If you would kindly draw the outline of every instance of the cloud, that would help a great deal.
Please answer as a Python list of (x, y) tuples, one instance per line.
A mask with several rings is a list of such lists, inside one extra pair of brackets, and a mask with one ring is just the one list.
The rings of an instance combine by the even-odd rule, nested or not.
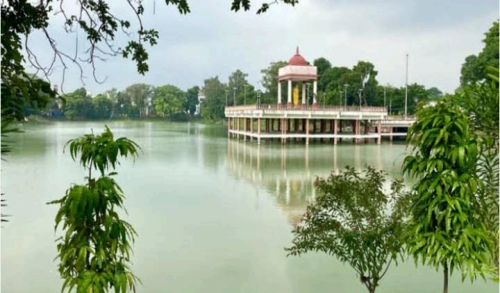
[[(405, 74), (405, 55), (409, 53), (409, 81), (437, 87), (448, 92), (453, 91), (459, 84), (460, 68), (466, 56), (478, 53), (482, 47), (483, 34), (498, 17), (498, 2), (492, 0), (472, 1), (434, 1), (428, 0), (414, 1), (392, 0), (358, 1), (304, 0), (294, 7), (282, 4), (272, 5), (270, 10), (262, 15), (255, 15), (256, 6), (249, 12), (230, 12), (230, 1), (213, 1), (191, 0), (190, 4), (192, 13), (188, 15), (180, 15), (175, 7), (166, 5), (161, 1), (157, 1), (154, 15), (152, 9), (153, 2), (147, 2), (144, 23), (146, 27), (158, 29), (161, 37), (157, 45), (149, 49), (150, 70), (144, 77), (138, 74), (133, 62), (118, 56), (98, 65), (98, 76), (107, 76), (106, 84), (98, 84), (87, 78), (86, 87), (96, 94), (116, 86), (120, 90), (133, 83), (143, 82), (155, 85), (174, 84), (184, 89), (196, 85), (202, 85), (204, 79), (218, 75), (224, 82), (231, 72), (237, 69), (249, 73), (249, 81), (257, 86), (261, 78), (260, 70), (268, 66), (270, 62), (290, 59), (298, 45), (303, 56), (310, 62), (319, 57), (326, 57), (335, 66), (353, 66), (360, 60), (372, 62), (378, 71), (378, 80), (383, 84), (389, 83), (396, 86), (404, 86)], [(73, 36), (69, 37), (61, 30), (61, 18), (51, 20), (51, 31), (60, 44), (70, 51), (74, 50)], [(66, 92), (81, 86), (77, 71), (73, 67), (66, 76)], [(127, 16), (135, 26), (133, 15), (127, 7), (117, 5), (112, 7), (116, 14)], [(46, 49), (41, 38), (32, 38), (33, 47)], [(123, 45), (127, 39), (121, 35), (116, 42)], [(91, 69), (87, 66), (86, 75), (91, 76)]]

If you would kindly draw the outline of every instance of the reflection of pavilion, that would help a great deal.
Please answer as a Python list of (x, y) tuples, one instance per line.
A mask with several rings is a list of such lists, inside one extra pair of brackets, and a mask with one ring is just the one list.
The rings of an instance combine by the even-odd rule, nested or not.
[[(390, 168), (390, 162), (382, 162), (384, 157), (381, 153), (382, 147), (377, 145), (368, 145), (362, 146), (356, 145), (336, 147), (320, 146), (305, 146), (257, 145), (229, 139), (227, 149), (227, 168), (236, 178), (245, 180), (258, 188), (263, 188), (275, 198), (277, 204), (287, 215), (290, 224), (295, 225), (299, 222), (308, 204), (316, 198), (316, 191), (312, 184), (318, 176), (324, 177), (329, 175), (332, 171), (337, 172), (347, 164), (361, 170), (366, 163), (378, 169)], [(396, 170), (391, 170), (388, 178), (399, 176)]]

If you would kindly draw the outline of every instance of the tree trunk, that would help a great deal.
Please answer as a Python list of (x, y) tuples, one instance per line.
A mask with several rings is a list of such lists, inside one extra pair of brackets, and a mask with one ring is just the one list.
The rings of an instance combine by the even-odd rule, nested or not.
[(444, 264), (444, 282), (443, 293), (448, 293), (448, 265), (446, 261)]

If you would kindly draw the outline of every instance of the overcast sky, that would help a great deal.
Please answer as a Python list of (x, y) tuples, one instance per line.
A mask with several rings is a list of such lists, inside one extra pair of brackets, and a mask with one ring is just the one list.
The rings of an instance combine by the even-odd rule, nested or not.
[[(114, 87), (121, 90), (133, 83), (146, 83), (156, 85), (173, 84), (183, 89), (196, 85), (202, 86), (204, 79), (218, 75), (224, 83), (232, 71), (239, 69), (249, 74), (248, 80), (258, 87), (261, 76), (260, 70), (267, 67), (270, 62), (289, 59), (295, 53), (295, 47), (299, 46), (301, 54), (310, 62), (319, 57), (325, 57), (335, 66), (352, 67), (359, 60), (372, 62), (378, 72), (377, 78), (380, 83), (401, 86), (405, 83), (405, 55), (409, 53), (409, 82), (421, 83), (428, 87), (435, 86), (446, 92), (451, 92), (458, 86), (461, 66), (466, 56), (481, 51), (484, 34), (498, 17), (499, 9), (497, 0), (366, 0), (302, 0), (294, 7), (283, 4), (272, 5), (269, 11), (262, 15), (254, 14), (260, 1), (255, 2), (251, 12), (230, 12), (230, 0), (190, 0), (191, 14), (181, 16), (174, 6), (166, 6), (163, 0), (156, 0), (156, 11), (153, 15), (153, 0), (145, 1), (145, 26), (159, 31), (160, 37), (158, 44), (148, 50), (150, 71), (144, 76), (139, 75), (133, 62), (117, 56), (97, 65), (97, 73), (100, 78), (108, 77), (103, 85), (93, 81), (90, 68), (86, 68), (85, 86), (93, 95)], [(62, 49), (74, 52), (75, 35), (68, 36), (63, 32), (61, 19), (55, 16), (51, 21), (50, 31)], [(30, 37), (30, 46), (43, 63), (51, 59), (46, 40), (40, 35)], [(77, 69), (73, 67), (66, 74), (64, 90), (68, 92), (82, 86)], [(125, 5), (113, 7), (115, 13), (127, 16), (134, 23), (134, 19)], [(61, 84), (61, 71), (56, 70), (50, 80), (55, 84)], [(116, 42), (123, 44), (127, 39), (122, 35)]]

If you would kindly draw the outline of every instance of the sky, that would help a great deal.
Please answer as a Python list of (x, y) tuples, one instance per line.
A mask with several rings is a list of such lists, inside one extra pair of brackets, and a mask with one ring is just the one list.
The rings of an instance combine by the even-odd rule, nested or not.
[[(461, 66), (466, 56), (480, 52), (484, 34), (499, 16), (499, 5), (497, 0), (365, 0), (302, 0), (294, 7), (281, 3), (274, 5), (264, 14), (258, 15), (254, 14), (262, 1), (252, 1), (253, 5), (250, 11), (234, 13), (230, 9), (231, 0), (188, 0), (192, 13), (181, 16), (174, 6), (166, 6), (163, 0), (144, 0), (145, 12), (143, 22), (145, 27), (157, 29), (160, 37), (157, 46), (148, 47), (149, 58), (149, 72), (144, 76), (137, 73), (135, 62), (120, 57), (108, 57), (106, 61), (96, 63), (96, 74), (99, 79), (105, 79), (105, 83), (97, 83), (92, 79), (92, 67), (84, 65), (85, 78), (82, 84), (78, 68), (67, 62), (69, 67), (64, 76), (63, 91), (68, 92), (83, 86), (94, 95), (113, 88), (121, 90), (134, 83), (145, 83), (158, 86), (172, 83), (184, 90), (195, 85), (202, 86), (205, 79), (216, 76), (225, 83), (230, 73), (238, 69), (248, 74), (248, 81), (260, 89), (261, 69), (268, 67), (271, 62), (290, 59), (298, 46), (302, 56), (312, 63), (315, 58), (325, 57), (335, 66), (353, 67), (359, 60), (372, 62), (378, 72), (377, 79), (382, 85), (405, 86), (406, 53), (408, 57), (408, 82), (437, 87), (445, 92), (453, 92), (459, 84)], [(63, 30), (61, 13), (50, 19), (49, 32), (61, 50), (73, 54), (76, 47), (81, 55), (87, 47), (81, 32), (68, 34)], [(36, 32), (28, 40), (29, 46), (42, 64), (49, 64), (52, 56), (46, 37)], [(133, 28), (137, 28), (137, 23), (130, 9), (120, 1), (109, 1), (113, 12), (131, 21)], [(62, 64), (57, 64), (50, 79), (53, 84), (62, 85)], [(130, 37), (120, 33), (114, 43), (122, 47)], [(65, 7), (70, 12), (76, 7)]]

